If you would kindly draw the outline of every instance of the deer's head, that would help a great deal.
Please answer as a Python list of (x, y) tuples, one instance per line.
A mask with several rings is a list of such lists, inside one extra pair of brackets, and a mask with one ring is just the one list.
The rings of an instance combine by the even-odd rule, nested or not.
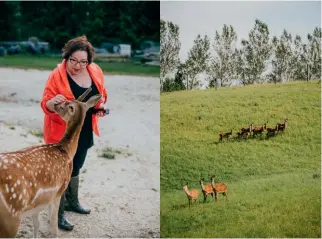
[(102, 96), (99, 94), (93, 96), (88, 99), (87, 102), (82, 102), (91, 90), (91, 88), (89, 88), (76, 100), (66, 101), (62, 103), (54, 105), (54, 109), (56, 113), (60, 115), (62, 119), (66, 122), (75, 121), (77, 120), (81, 117), (85, 117), (85, 115), (88, 109), (95, 106), (101, 98)]

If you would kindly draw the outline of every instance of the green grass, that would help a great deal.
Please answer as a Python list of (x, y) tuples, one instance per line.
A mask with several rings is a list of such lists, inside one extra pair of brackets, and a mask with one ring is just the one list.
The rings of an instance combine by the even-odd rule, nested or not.
[[(321, 113), (320, 86), (315, 80), (308, 84), (304, 82), (294, 82), (276, 85), (272, 84), (211, 90), (167, 93), (161, 93), (161, 237), (263, 237), (293, 237), (312, 238), (321, 237), (321, 139)], [(288, 127), (285, 133), (268, 139), (251, 139), (238, 141), (234, 140), (218, 143), (220, 131), (228, 132), (232, 127), (234, 136), (238, 130), (252, 122), (256, 125), (262, 124), (268, 119), (268, 126), (271, 127), (288, 117)], [(198, 180), (202, 175), (209, 184), (209, 176), (214, 173), (216, 182), (224, 182), (228, 184), (228, 202), (223, 201), (221, 194), (217, 203), (208, 198), (205, 204), (200, 196), (200, 203), (189, 208), (187, 199), (181, 185), (185, 181), (189, 181), (189, 188), (197, 188), (201, 192)]]
[[(0, 67), (12, 67), (19, 68), (28, 69), (53, 70), (62, 60), (61, 56), (46, 56), (38, 55), (40, 56), (26, 55), (8, 55), (4, 57), (0, 57)], [(159, 77), (160, 71), (159, 66), (154, 66), (144, 65), (138, 62), (131, 61), (121, 62), (108, 62), (100, 60), (94, 60), (101, 68), (105, 74), (135, 75)]]

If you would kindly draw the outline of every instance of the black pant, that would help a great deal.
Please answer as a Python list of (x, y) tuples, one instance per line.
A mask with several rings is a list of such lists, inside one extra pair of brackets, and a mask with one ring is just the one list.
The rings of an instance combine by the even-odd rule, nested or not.
[(85, 159), (87, 155), (88, 148), (82, 148), (78, 147), (75, 155), (73, 159), (73, 166), (72, 175), (70, 176), (74, 177), (78, 176), (83, 165), (85, 161)]

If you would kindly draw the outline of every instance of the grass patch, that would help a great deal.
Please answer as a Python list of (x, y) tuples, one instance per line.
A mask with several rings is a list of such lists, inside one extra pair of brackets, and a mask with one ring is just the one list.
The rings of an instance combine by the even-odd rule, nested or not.
[[(294, 82), (274, 85), (270, 84), (213, 90), (161, 93), (161, 179), (161, 237), (306, 237), (321, 237), (321, 190), (320, 172), (321, 166), (321, 125), (321, 115), (320, 86), (317, 81), (308, 82)], [(224, 182), (228, 184), (228, 204), (221, 200), (217, 202), (200, 203), (188, 209), (188, 202), (180, 183), (189, 180), (189, 187), (200, 188), (198, 181), (202, 175), (208, 184), (211, 173), (216, 175), (216, 182)], [(288, 118), (288, 128), (285, 133), (269, 139), (243, 140), (218, 143), (220, 131), (229, 132), (233, 127), (233, 133), (252, 122), (256, 125), (262, 124), (268, 119), (268, 127), (272, 127), (278, 122), (282, 122), (284, 118)]]
[(42, 130), (38, 129), (35, 129), (31, 130), (28, 132), (36, 137), (43, 138), (43, 134)]
[(122, 155), (126, 157), (129, 156), (133, 155), (132, 154), (123, 150), (110, 148), (111, 147), (107, 147), (105, 148), (100, 152), (99, 157), (105, 158), (108, 159), (116, 159), (114, 158), (118, 155)]
[[(37, 56), (29, 55), (8, 55), (0, 58), (0, 67), (10, 67), (26, 69), (52, 70), (63, 60), (60, 56), (53, 56), (41, 55)], [(159, 77), (160, 71), (160, 66), (155, 66), (145, 65), (138, 62), (129, 60), (124, 62), (108, 62), (101, 60), (94, 60), (100, 66), (104, 73), (112, 75), (116, 74), (121, 75), (127, 75), (148, 76)]]

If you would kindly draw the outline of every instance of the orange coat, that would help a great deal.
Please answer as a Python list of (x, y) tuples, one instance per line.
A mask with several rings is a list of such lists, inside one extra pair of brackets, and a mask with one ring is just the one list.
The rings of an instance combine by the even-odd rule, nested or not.
[[(59, 142), (62, 138), (65, 132), (66, 128), (66, 123), (57, 113), (49, 111), (46, 106), (46, 102), (58, 94), (62, 95), (68, 100), (75, 99), (71, 90), (68, 80), (66, 70), (66, 60), (64, 59), (61, 64), (58, 65), (50, 75), (46, 83), (41, 102), (41, 107), (45, 113), (44, 122), (44, 127), (43, 132), (45, 143), (55, 143)], [(97, 103), (97, 105), (93, 108), (97, 108), (103, 102), (105, 104), (107, 100), (108, 96), (106, 89), (104, 85), (104, 76), (102, 71), (99, 66), (94, 63), (90, 63), (87, 67), (89, 73), (99, 92), (104, 98)], [(93, 113), (92, 120), (92, 125), (94, 133), (99, 137), (98, 122), (98, 116)]]

